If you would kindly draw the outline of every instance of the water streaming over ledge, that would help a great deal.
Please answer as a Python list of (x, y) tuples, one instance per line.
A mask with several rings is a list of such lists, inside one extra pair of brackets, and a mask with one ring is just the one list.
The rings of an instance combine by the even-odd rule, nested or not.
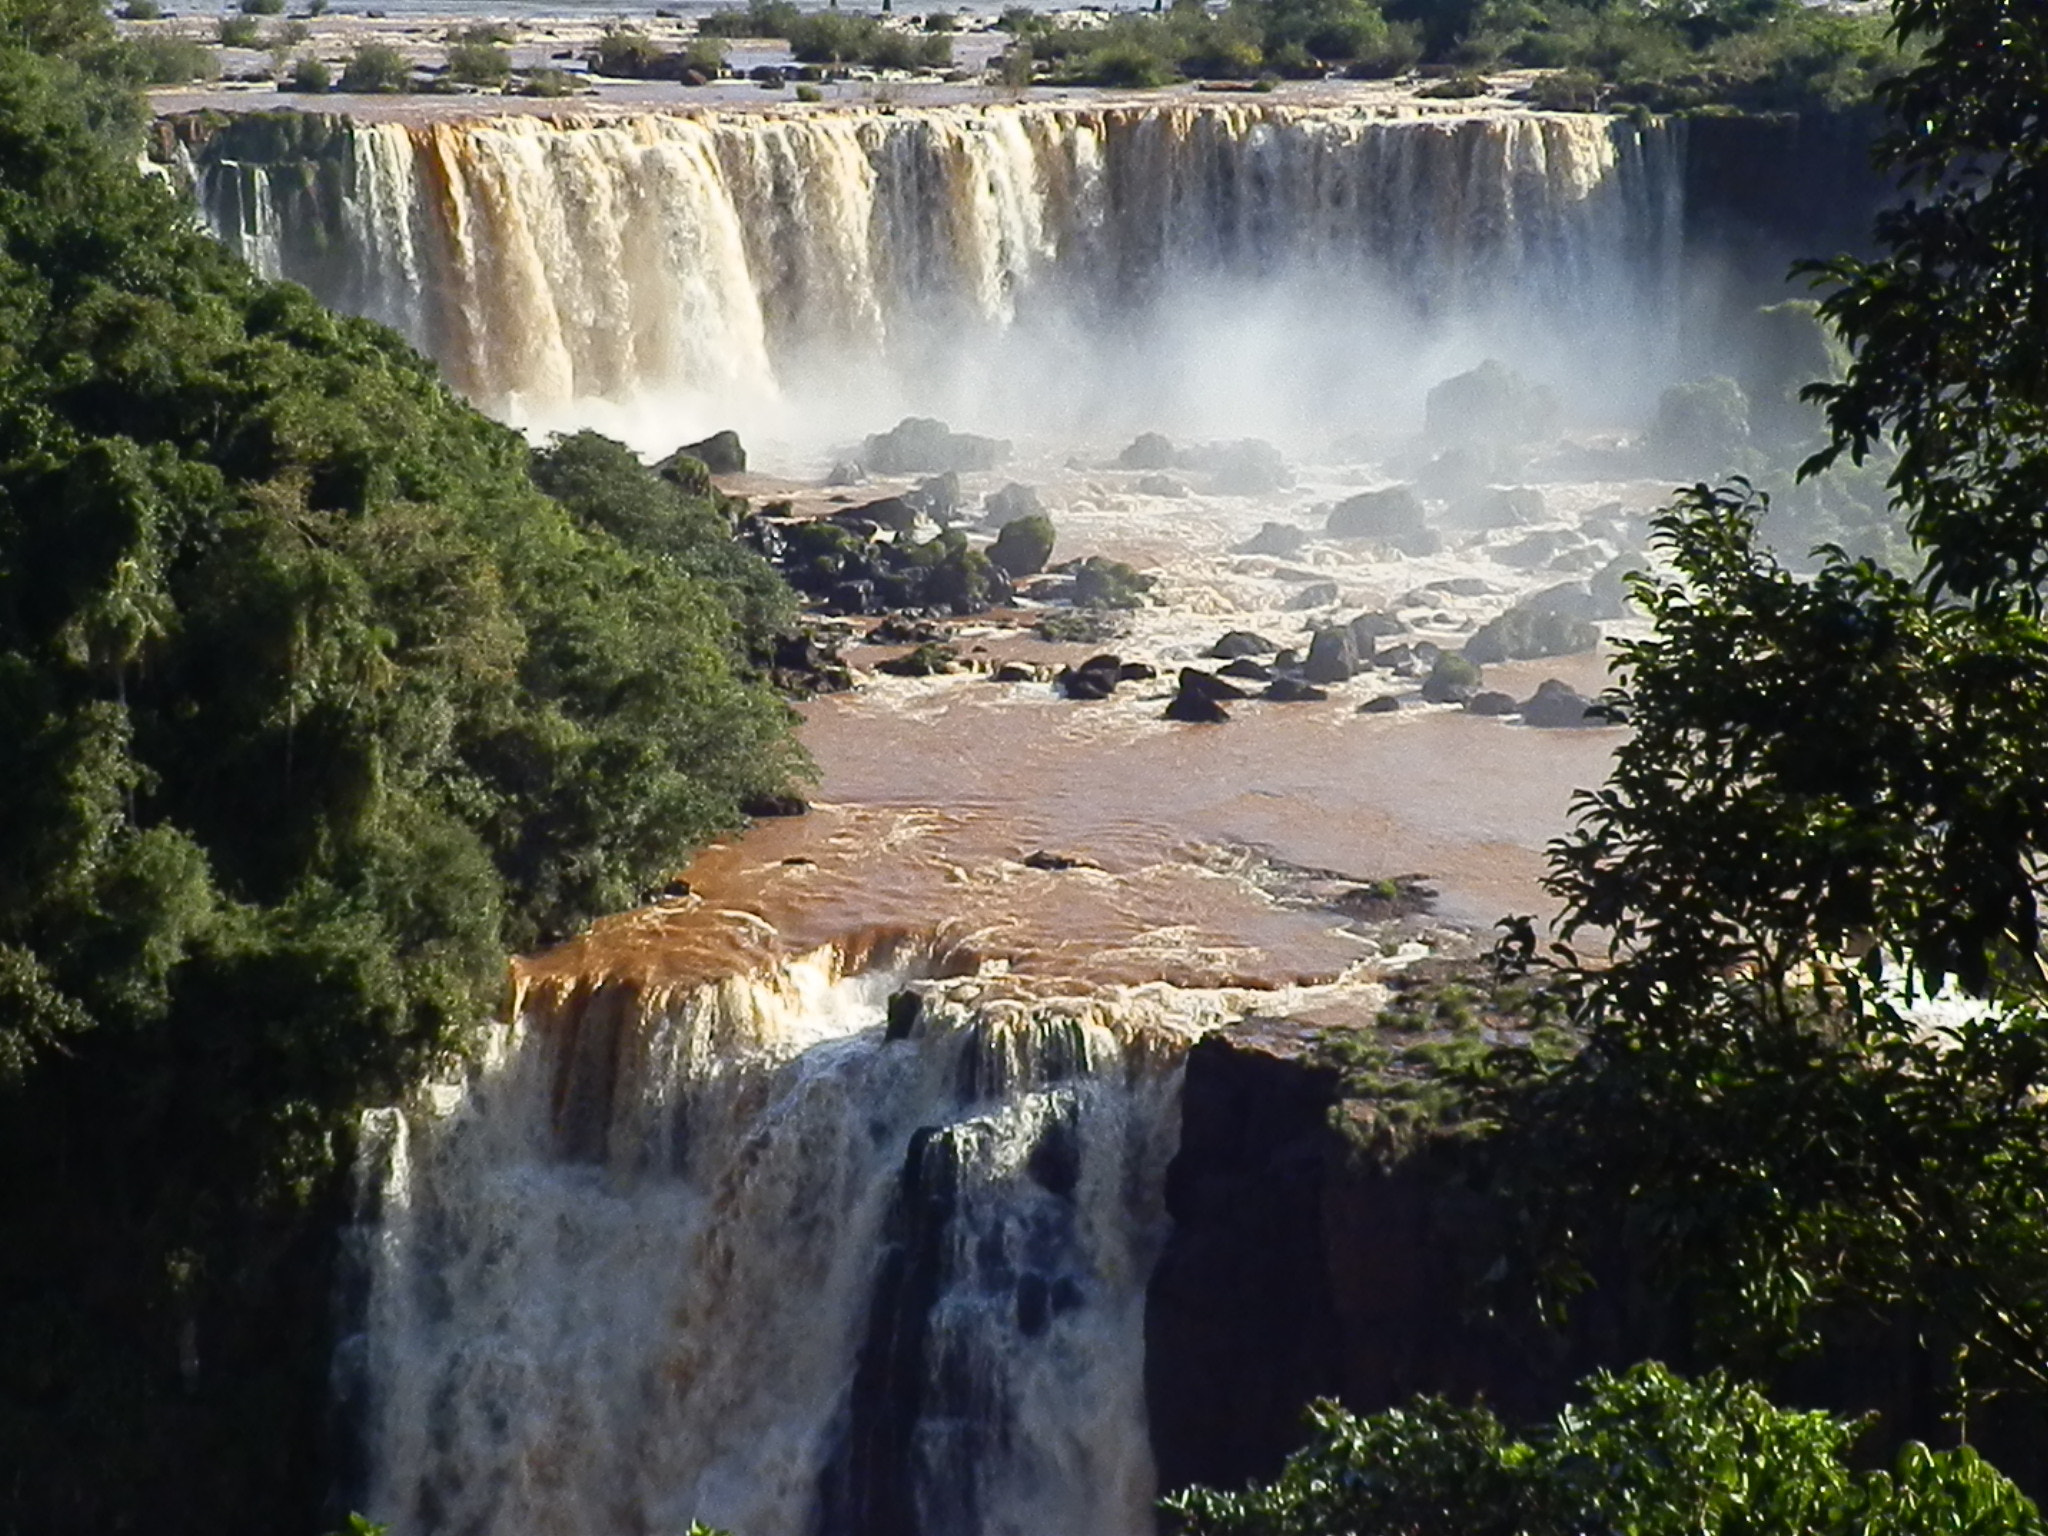
[(1188, 1042), (1229, 1015), (1217, 998), (1159, 988), (1036, 1000), (977, 979), (916, 980), (942, 967), (913, 945), (870, 962), (829, 950), (697, 984), (643, 989), (629, 980), (541, 981), (465, 1071), (368, 1120), (356, 1241), (364, 1271), (360, 1314), (343, 1352), (343, 1394), (363, 1433), (367, 1481), (353, 1499), (399, 1533), (554, 1533), (571, 1536), (682, 1530), (699, 1518), (751, 1536), (1133, 1536), (1149, 1528), (1153, 1489), (1141, 1374), (1145, 1284), (1163, 1231), (1162, 1182), (1176, 1136), (1179, 1063)]
[[(301, 281), (328, 303), (393, 324), (439, 361), (459, 389), (512, 420), (550, 420), (578, 403), (651, 400), (725, 424), (800, 399), (812, 411), (853, 388), (866, 401), (944, 397), (999, 415), (993, 375), (1037, 396), (1069, 390), (1151, 400), (1161, 371), (1243, 370), (1251, 360), (1320, 372), (1351, 368), (1374, 341), (1397, 363), (1403, 326), (1537, 328), (1591, 345), (1604, 333), (1636, 343), (1672, 313), (1681, 231), (1680, 128), (1603, 117), (1520, 112), (1392, 117), (1336, 105), (1177, 101), (1140, 105), (1016, 104), (546, 118), (529, 115), (393, 122), (295, 116), (181, 120), (208, 222), (260, 271)], [(1284, 335), (1283, 358), (1250, 360), (1247, 350)]]

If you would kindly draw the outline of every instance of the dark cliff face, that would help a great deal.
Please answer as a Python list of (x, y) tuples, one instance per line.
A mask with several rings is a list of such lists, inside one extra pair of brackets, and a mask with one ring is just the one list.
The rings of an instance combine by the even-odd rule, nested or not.
[(1208, 1038), (1190, 1052), (1183, 1089), (1181, 1148), (1168, 1173), (1166, 1200), (1174, 1231), (1148, 1288), (1146, 1322), (1147, 1401), (1159, 1486), (1166, 1491), (1196, 1480), (1225, 1484), (1271, 1474), (1299, 1440), (1302, 1406), (1345, 1387), (1323, 1211), (1334, 1149), (1326, 1118), (1338, 1084), (1334, 1073), (1307, 1063), (1296, 1026), (1273, 1023)]
[(1450, 1159), (1419, 1152), (1387, 1168), (1362, 1154), (1339, 1126), (1340, 1116), (1370, 1112), (1365, 1105), (1340, 1105), (1338, 1075), (1313, 1058), (1307, 1029), (1282, 1021), (1254, 1021), (1201, 1042), (1189, 1055), (1180, 1150), (1168, 1174), (1167, 1205), (1175, 1226), (1147, 1293), (1147, 1394), (1154, 1453), (1162, 1492), (1197, 1481), (1223, 1487), (1273, 1475), (1303, 1437), (1303, 1410), (1317, 1397), (1337, 1398), (1356, 1411), (1376, 1411), (1423, 1393), (1485, 1398), (1510, 1414), (1548, 1412), (1582, 1373), (1624, 1356), (1644, 1328), (1609, 1305), (1588, 1306), (1569, 1336), (1541, 1330), (1525, 1315), (1487, 1315), (1488, 1285), (1511, 1235), (1504, 1212)]
[[(1687, 1374), (1714, 1364), (1694, 1351), (1684, 1289), (1654, 1275), (1614, 1212), (1590, 1214), (1589, 1228), (1608, 1235), (1590, 1256), (1591, 1286), (1574, 1297), (1562, 1327), (1541, 1324), (1529, 1292), (1514, 1212), (1486, 1186), (1490, 1160), (1517, 1155), (1513, 1148), (1424, 1142), (1389, 1163), (1362, 1153), (1342, 1122), (1372, 1115), (1372, 1105), (1341, 1099), (1338, 1075), (1315, 1058), (1309, 1027), (1257, 1019), (1203, 1040), (1188, 1056), (1180, 1150), (1168, 1172), (1167, 1205), (1174, 1226), (1147, 1293), (1146, 1382), (1150, 1433), (1162, 1493), (1197, 1482), (1223, 1488), (1272, 1477), (1304, 1438), (1304, 1409), (1318, 1397), (1335, 1398), (1357, 1413), (1383, 1411), (1424, 1393), (1487, 1402), (1512, 1422), (1549, 1419), (1589, 1372), (1656, 1358)], [(1876, 1417), (1862, 1450), (1879, 1465), (1906, 1439), (1953, 1444), (1957, 1427), (1941, 1415), (1916, 1318), (1832, 1318), (1816, 1350), (1796, 1358), (1750, 1362), (1774, 1396), (1788, 1404)], [(2048, 1424), (2039, 1413), (1994, 1405), (1972, 1414), (1971, 1440), (2034, 1498), (2048, 1492)]]

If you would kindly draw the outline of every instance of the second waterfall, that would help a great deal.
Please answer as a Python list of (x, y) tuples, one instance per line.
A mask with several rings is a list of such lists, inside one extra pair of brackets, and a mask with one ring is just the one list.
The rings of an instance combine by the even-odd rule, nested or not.
[(850, 430), (897, 407), (949, 409), (1020, 430), (1110, 420), (1198, 429), (1331, 417), (1354, 426), (1376, 383), (1411, 377), (1418, 349), (1482, 335), (1494, 353), (1551, 352), (1565, 333), (1612, 374), (1651, 361), (1645, 341), (1670, 328), (1680, 242), (1679, 129), (1601, 117), (1516, 113), (1387, 118), (1348, 107), (1182, 102), (1139, 106), (1051, 104), (365, 122), (283, 115), (181, 127), (209, 222), (263, 272), (304, 282), (329, 303), (393, 324), (439, 361), (454, 384), (488, 408), (531, 426), (590, 416), (592, 406), (659, 412), (669, 442), (682, 422)]

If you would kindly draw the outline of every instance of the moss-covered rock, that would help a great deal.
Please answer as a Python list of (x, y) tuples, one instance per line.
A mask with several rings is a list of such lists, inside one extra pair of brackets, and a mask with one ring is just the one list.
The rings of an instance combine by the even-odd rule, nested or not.
[(1516, 659), (1528, 659), (1575, 654), (1594, 649), (1601, 639), (1598, 626), (1584, 619), (1524, 603), (1483, 626), (1463, 647), (1465, 656), (1475, 663), (1490, 664)]
[(1036, 574), (1044, 570), (1052, 554), (1055, 541), (1055, 531), (1051, 520), (1042, 514), (1024, 516), (1005, 523), (988, 552), (988, 558), (996, 567), (1013, 579)]

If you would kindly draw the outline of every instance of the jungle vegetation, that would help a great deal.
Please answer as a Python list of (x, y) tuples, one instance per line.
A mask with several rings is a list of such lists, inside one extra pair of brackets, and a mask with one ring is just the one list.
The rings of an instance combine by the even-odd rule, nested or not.
[(396, 335), (325, 311), (299, 288), (260, 282), (199, 230), (185, 200), (137, 168), (143, 122), (123, 53), (97, 8), (56, 0), (0, 0), (0, 908), (0, 1419), (0, 1532), (314, 1530), (326, 1391), (331, 1263), (349, 1132), (358, 1109), (401, 1093), (497, 1006), (505, 957), (635, 901), (756, 795), (784, 791), (804, 767), (785, 707), (756, 666), (790, 601), (772, 570), (734, 542), (721, 507), (652, 475), (619, 445), (577, 437), (538, 451), (455, 398)]

